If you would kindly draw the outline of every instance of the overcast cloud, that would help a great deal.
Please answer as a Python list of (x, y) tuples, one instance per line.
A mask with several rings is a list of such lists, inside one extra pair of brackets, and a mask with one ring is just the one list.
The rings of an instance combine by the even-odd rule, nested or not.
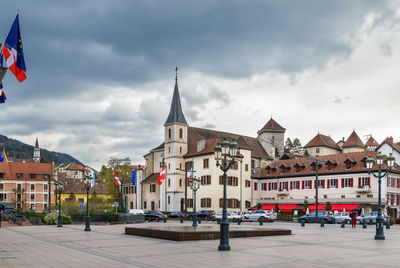
[(42, 148), (68, 153), (89, 165), (99, 169), (110, 157), (129, 157), (136, 163), (144, 163), (142, 156), (162, 142), (164, 123), (168, 115), (174, 84), (174, 67), (178, 66), (179, 85), (184, 113), (190, 126), (212, 128), (252, 136), (264, 125), (271, 115), (287, 130), (287, 137), (298, 137), (304, 145), (319, 131), (336, 139), (349, 136), (354, 127), (363, 140), (365, 134), (372, 134), (379, 142), (387, 136), (400, 139), (400, 127), (395, 119), (400, 110), (397, 100), (400, 96), (400, 56), (399, 5), (394, 1), (355, 0), (331, 1), (210, 1), (131, 1), (125, 0), (33, 1), (5, 1), (0, 11), (0, 40), (4, 39), (13, 20), (17, 9), (21, 10), (20, 20), (28, 79), (20, 85), (10, 72), (3, 81), (8, 103), (0, 105), (0, 133), (33, 145), (37, 136)]

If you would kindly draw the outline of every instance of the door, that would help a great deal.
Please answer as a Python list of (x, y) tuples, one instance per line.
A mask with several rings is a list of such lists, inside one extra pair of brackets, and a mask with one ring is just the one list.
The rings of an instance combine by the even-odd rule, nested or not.
[(181, 203), (180, 201), (181, 205), (181, 210), (179, 211), (183, 212), (184, 210), (184, 198), (181, 198)]

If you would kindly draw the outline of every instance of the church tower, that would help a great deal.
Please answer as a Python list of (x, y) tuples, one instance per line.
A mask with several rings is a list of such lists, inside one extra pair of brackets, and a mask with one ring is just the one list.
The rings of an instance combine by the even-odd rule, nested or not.
[(271, 157), (276, 158), (281, 157), (284, 153), (284, 136), (286, 129), (281, 126), (271, 117), (271, 118), (257, 134), (258, 134), (257, 138), (262, 145), (265, 150)]
[(40, 163), (40, 148), (38, 142), (38, 138), (36, 138), (35, 146), (33, 156), (33, 161), (36, 163)]
[(182, 110), (177, 79), (177, 72), (178, 68), (176, 68), (176, 73), (175, 86), (169, 115), (164, 125), (165, 129), (165, 136), (164, 157), (166, 172), (165, 180), (161, 186), (160, 207), (161, 210), (170, 211), (181, 211), (181, 206), (182, 198), (184, 198), (184, 185), (185, 187), (183, 172), (176, 169), (185, 169), (185, 164), (183, 156), (187, 153), (188, 141), (188, 125)]

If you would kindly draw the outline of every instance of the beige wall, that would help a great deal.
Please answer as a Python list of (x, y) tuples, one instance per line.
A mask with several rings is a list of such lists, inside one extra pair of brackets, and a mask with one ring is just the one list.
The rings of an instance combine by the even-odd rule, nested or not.
[[(340, 153), (340, 151), (338, 150), (326, 147), (319, 146), (317, 147), (310, 147), (305, 149), (309, 152), (309, 154), (312, 156), (319, 156), (330, 155)], [(319, 148), (319, 153), (315, 152), (317, 151), (317, 148)]]
[(350, 153), (357, 152), (361, 152), (365, 151), (365, 149), (358, 147), (350, 147), (348, 148), (343, 148), (343, 153)]

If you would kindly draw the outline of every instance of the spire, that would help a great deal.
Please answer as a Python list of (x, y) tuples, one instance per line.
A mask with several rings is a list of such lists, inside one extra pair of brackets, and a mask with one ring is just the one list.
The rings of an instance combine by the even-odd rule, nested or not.
[(170, 112), (168, 117), (164, 125), (166, 125), (174, 123), (179, 123), (187, 125), (187, 123), (183, 113), (181, 105), (177, 79), (177, 72), (178, 68), (176, 66), (176, 78), (174, 91), (171, 106)]
[(36, 138), (35, 147), (35, 148), (39, 148), (38, 139), (39, 138)]

